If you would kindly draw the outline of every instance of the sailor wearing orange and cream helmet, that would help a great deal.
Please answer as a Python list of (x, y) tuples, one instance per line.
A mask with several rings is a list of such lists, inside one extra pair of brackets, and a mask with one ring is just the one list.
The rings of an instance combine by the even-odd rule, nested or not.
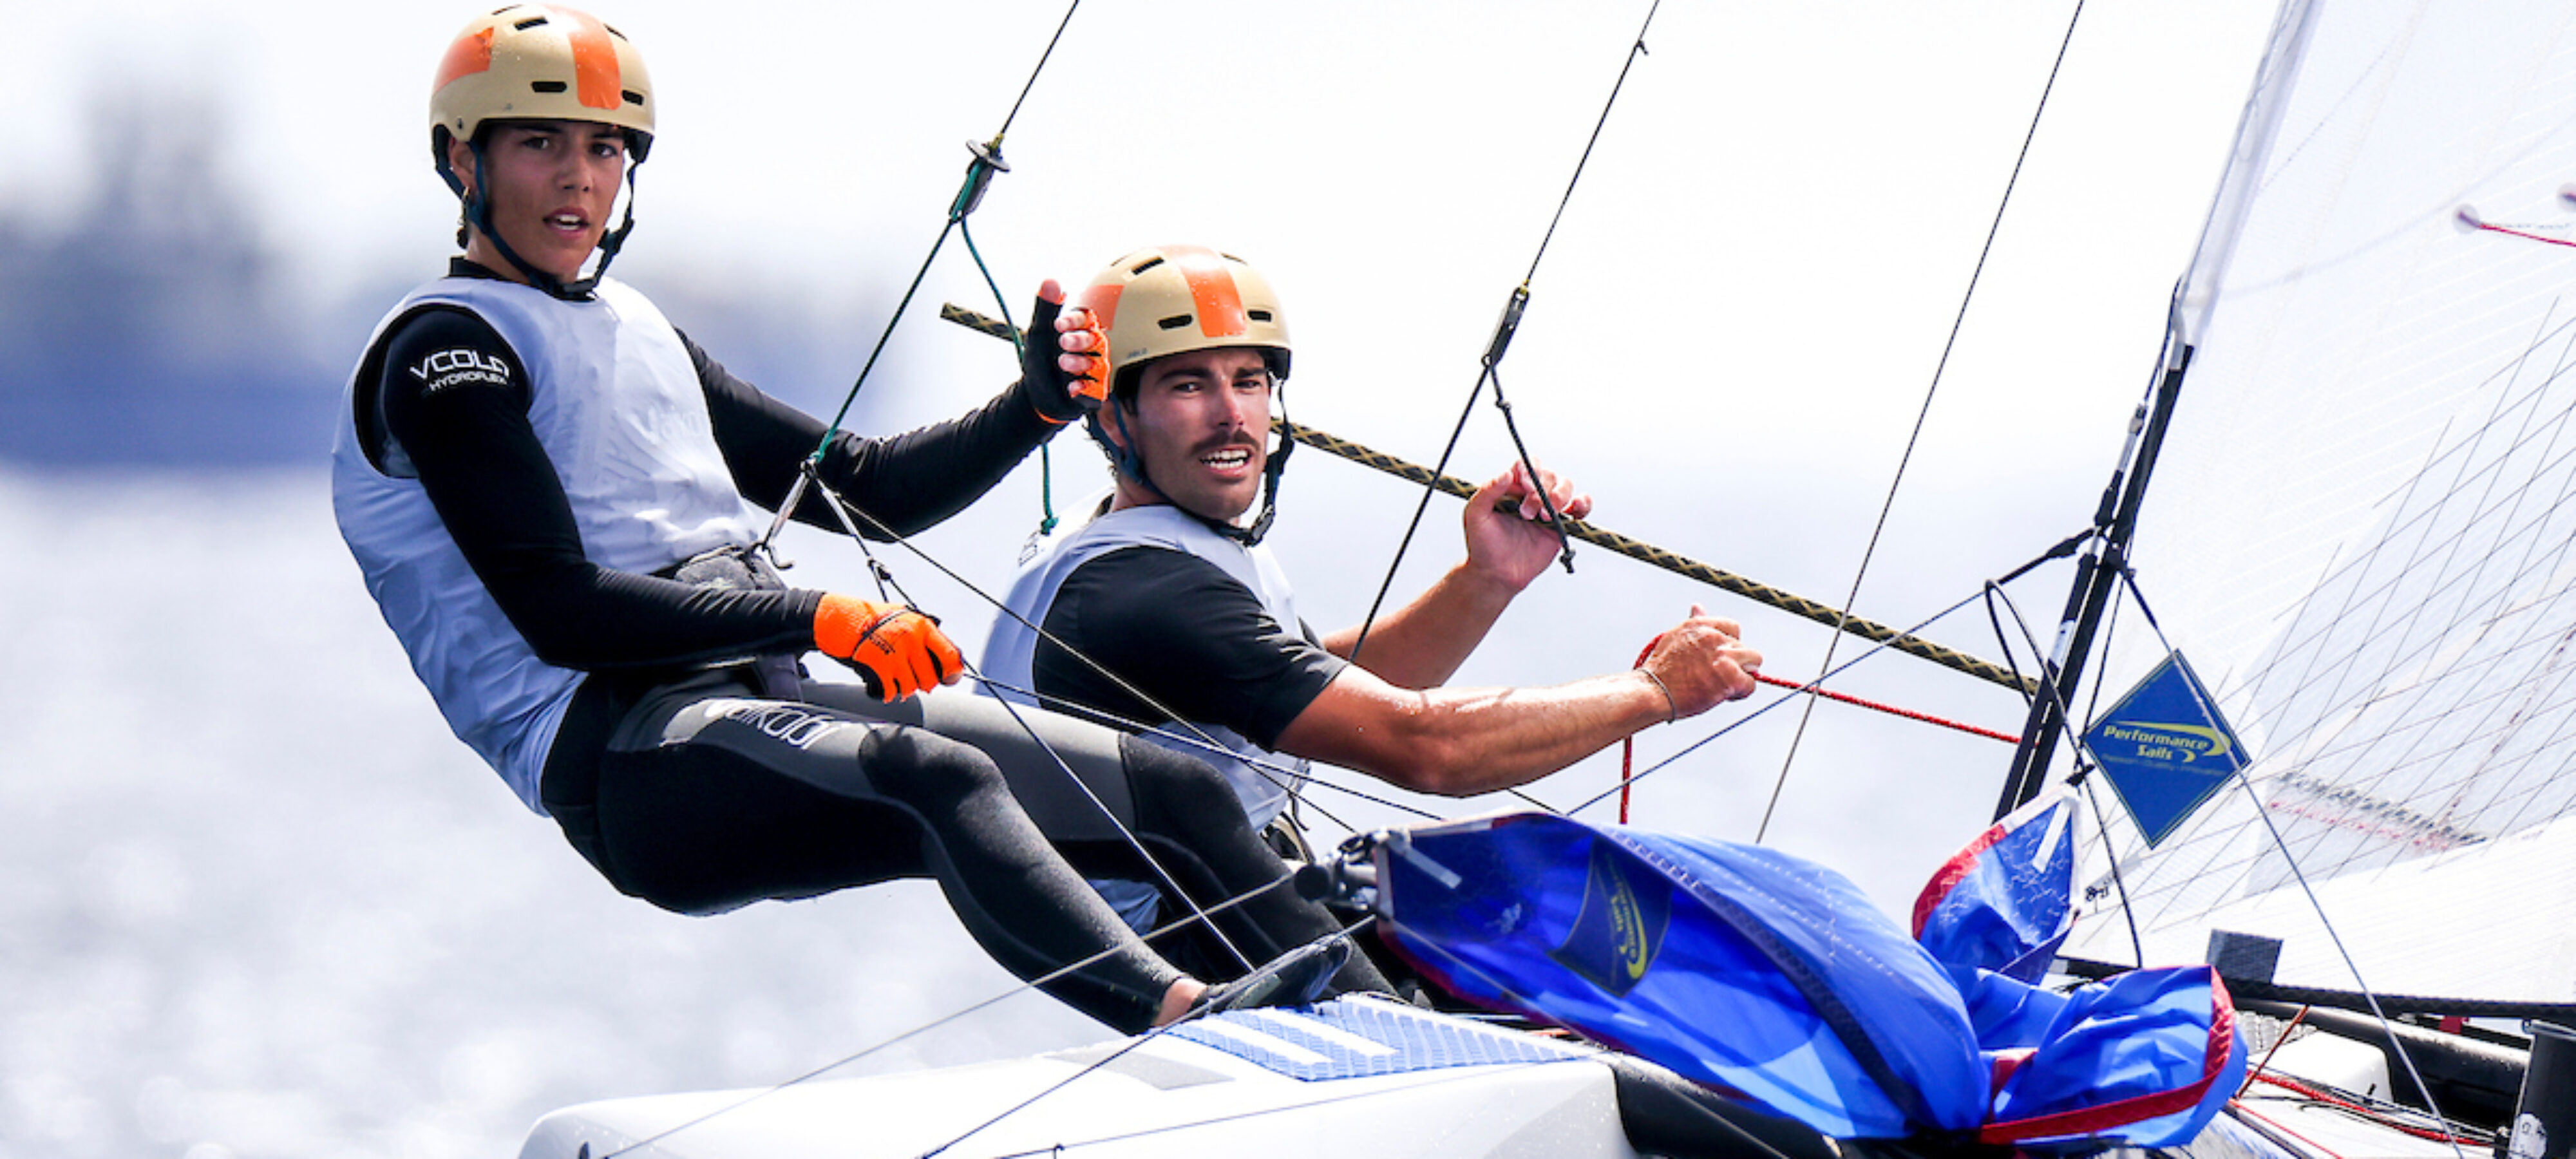
[(1284, 808), (1310, 758), (1347, 767), (1416, 791), (1457, 797), (1495, 791), (1537, 780), (1648, 726), (1694, 715), (1753, 692), (1760, 655), (1740, 642), (1738, 626), (1697, 610), (1662, 635), (1638, 669), (1535, 690), (1443, 687), (1516, 596), (1552, 561), (1559, 541), (1543, 521), (1542, 487), (1554, 509), (1579, 519), (1591, 505), (1560, 478), (1514, 465), (1477, 491), (1464, 510), (1466, 557), (1419, 597), (1372, 627), (1319, 637), (1299, 617), (1284, 570), (1260, 541), (1276, 512), (1288, 442), (1273, 443), (1271, 424), (1292, 357), (1285, 312), (1268, 279), (1243, 260), (1202, 246), (1166, 245), (1132, 252), (1109, 265), (1077, 298), (1106, 329), (1112, 392), (1090, 427), (1114, 464), (1114, 492), (1094, 520), (1059, 537), (1022, 568), (989, 639), (982, 666), (988, 682), (1155, 727), (1154, 737), (1196, 752), (1212, 737), (1234, 755), (1216, 758), (1255, 825), (1267, 825)]
[[(1047, 988), (1100, 1020), (1129, 1030), (1172, 1018), (1208, 993), (1233, 1004), (1304, 993), (1333, 966), (1326, 954), (1288, 978), (1209, 991), (1133, 938), (1077, 878), (1021, 808), (993, 755), (930, 730), (885, 722), (889, 703), (959, 677), (962, 659), (933, 621), (913, 608), (786, 586), (753, 545), (810, 457), (820, 482), (904, 535), (961, 511), (1086, 406), (1098, 337), (1073, 316), (1060, 340), (1024, 359), (1020, 380), (971, 414), (889, 439), (834, 432), (733, 376), (607, 269), (631, 232), (634, 173), (651, 148), (658, 102), (640, 56), (619, 29), (565, 6), (516, 5), (473, 20), (446, 50), (431, 94), (431, 156), (460, 202), (462, 255), (385, 315), (355, 369), (334, 442), (334, 504), (340, 527), (387, 622), (454, 731), (617, 888), (679, 912), (704, 913), (905, 876), (935, 876), (969, 930), (1002, 964), (1031, 979), (1099, 955)], [(1058, 721), (1070, 747), (1110, 772), (1216, 784), (1204, 767), (1140, 758)], [(818, 650), (856, 668), (868, 686), (808, 680), (797, 657)], [(1221, 859), (1258, 846), (1241, 828), (1185, 846)], [(1040, 296), (1038, 332), (1052, 332), (1060, 297), (1051, 281)], [(809, 492), (794, 515), (830, 526), (831, 509)], [(1329, 930), (1320, 910), (1298, 919)]]

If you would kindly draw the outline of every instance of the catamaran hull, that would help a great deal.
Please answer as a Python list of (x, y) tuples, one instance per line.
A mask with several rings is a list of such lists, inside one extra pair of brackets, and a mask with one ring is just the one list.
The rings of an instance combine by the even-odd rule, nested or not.
[(957, 1159), (1025, 1155), (1118, 1157), (1311, 1156), (1322, 1139), (1341, 1157), (1483, 1156), (1537, 1159), (1636, 1159), (1621, 1122), (1615, 1074), (1599, 1051), (1383, 1002), (1346, 998), (1309, 1010), (1247, 1011), (1204, 1020), (1173, 1033), (1024, 1059), (848, 1080), (813, 1081), (783, 1088), (629, 1098), (568, 1107), (539, 1120), (524, 1142), (521, 1159), (600, 1159), (619, 1154), (660, 1159), (857, 1159), (937, 1153)]

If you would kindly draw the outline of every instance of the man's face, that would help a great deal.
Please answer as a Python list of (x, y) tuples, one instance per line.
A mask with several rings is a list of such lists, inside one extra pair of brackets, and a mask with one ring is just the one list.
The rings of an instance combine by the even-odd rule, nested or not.
[[(484, 180), (489, 184), (489, 214), (492, 227), (527, 264), (565, 281), (573, 280), (604, 235), (626, 165), (627, 141), (622, 129), (591, 122), (527, 121), (496, 125), (485, 146)], [(479, 232), (468, 245), (467, 257), (507, 276), (516, 277), (517, 272)], [(474, 178), (474, 161), (464, 145), (450, 148), (450, 166), (470, 184)]]
[[(1144, 368), (1132, 415), (1113, 406), (1111, 436), (1137, 450), (1154, 484), (1176, 505), (1210, 520), (1231, 521), (1249, 509), (1259, 496), (1268, 440), (1272, 384), (1265, 360), (1258, 349), (1237, 347), (1196, 351), (1155, 360)], [(1118, 483), (1118, 507), (1155, 503), (1152, 494), (1122, 474)]]

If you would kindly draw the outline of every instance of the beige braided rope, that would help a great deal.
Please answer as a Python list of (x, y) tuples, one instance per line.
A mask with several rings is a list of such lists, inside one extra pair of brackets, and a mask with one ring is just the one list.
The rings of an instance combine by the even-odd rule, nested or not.
[[(1858, 617), (1846, 617), (1837, 609), (1578, 520), (1563, 523), (1569, 537), (1848, 633), (2026, 695), (2036, 692), (2037, 682), (2001, 666)], [(1435, 475), (1430, 469), (1303, 425), (1274, 419), (1272, 428), (1301, 443), (1419, 485), (1429, 485), (1460, 499), (1473, 497), (1477, 487), (1452, 475)], [(1013, 330), (1005, 323), (949, 303), (941, 308), (940, 318), (1004, 339), (1014, 338)]]

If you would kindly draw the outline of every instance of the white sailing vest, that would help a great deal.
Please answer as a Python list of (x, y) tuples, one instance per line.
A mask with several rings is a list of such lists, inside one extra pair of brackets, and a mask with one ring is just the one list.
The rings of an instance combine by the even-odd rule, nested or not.
[[(468, 309), (491, 325), (518, 355), (528, 376), (529, 419), (568, 495), (586, 558), (605, 568), (648, 574), (710, 549), (753, 543), (758, 522), (737, 490), (715, 442), (701, 384), (675, 329), (639, 292), (603, 279), (591, 301), (567, 302), (518, 283), (451, 276), (413, 291), (380, 322), (344, 398), (333, 448), (333, 502), (338, 525), (387, 621), (454, 733), (496, 770), (529, 808), (543, 814), (540, 790), (542, 767), (582, 673), (541, 662), (474, 575), (417, 480), (379, 471), (368, 459), (355, 424), (354, 392), (394, 320), (425, 304), (449, 304)], [(417, 373), (421, 368), (385, 366), (386, 375)], [(389, 463), (400, 473), (407, 461), (396, 452)]]
[[(1260, 546), (1249, 548), (1214, 532), (1196, 518), (1169, 505), (1149, 505), (1108, 512), (1046, 547), (1018, 571), (1004, 604), (1030, 624), (1042, 625), (1063, 582), (1084, 562), (1120, 548), (1146, 546), (1187, 553), (1214, 564), (1256, 596), (1268, 614), (1289, 632), (1301, 630), (1288, 582), (1270, 553)], [(1286, 807), (1289, 786), (1302, 785), (1308, 762), (1262, 748), (1231, 729), (1210, 722), (1188, 722), (1141, 734), (1146, 740), (1209, 762), (1225, 777), (1243, 805), (1254, 830), (1262, 829)], [(1035, 631), (1007, 613), (997, 617), (979, 667), (989, 680), (1034, 690)], [(986, 693), (1028, 703), (1030, 698), (979, 684)], [(1213, 753), (1196, 743), (1201, 734), (1233, 755)], [(1175, 732), (1186, 740), (1161, 734)]]

